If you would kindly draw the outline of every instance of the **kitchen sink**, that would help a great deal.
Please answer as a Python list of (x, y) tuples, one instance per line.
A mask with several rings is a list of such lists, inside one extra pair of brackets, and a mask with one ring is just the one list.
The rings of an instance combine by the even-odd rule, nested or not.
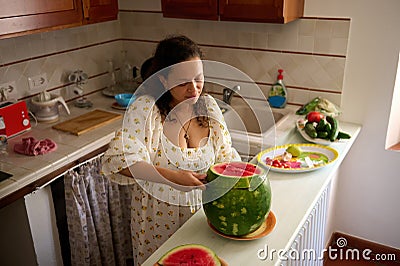
[(264, 149), (274, 146), (276, 141), (276, 128), (285, 121), (289, 114), (289, 111), (285, 109), (271, 109), (264, 103), (260, 103), (256, 104), (252, 103), (248, 104), (242, 102), (238, 104), (227, 105), (221, 101), (220, 107), (223, 112), (223, 115), (229, 131), (231, 135), (233, 145), (242, 157), (242, 160), (251, 158)]
[(224, 118), (229, 130), (232, 132), (241, 132), (252, 135), (257, 135), (261, 136), (265, 134), (271, 130), (276, 124), (284, 118), (287, 112), (279, 110), (271, 110), (266, 106), (259, 105), (257, 106), (252, 106), (240, 104), (241, 105), (223, 106), (224, 113), (223, 111)]

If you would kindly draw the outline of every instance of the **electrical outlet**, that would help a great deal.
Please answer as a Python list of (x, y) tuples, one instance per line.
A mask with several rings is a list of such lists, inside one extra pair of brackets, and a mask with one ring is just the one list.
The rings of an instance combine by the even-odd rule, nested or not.
[(44, 73), (34, 76), (28, 78), (29, 87), (31, 91), (36, 92), (42, 91), (46, 89), (48, 84), (47, 75), (46, 73)]
[(5, 97), (7, 98), (3, 100), (16, 99), (17, 99), (17, 96), (16, 85), (15, 81), (11, 81), (6, 83), (0, 84), (0, 87), (1, 97)]

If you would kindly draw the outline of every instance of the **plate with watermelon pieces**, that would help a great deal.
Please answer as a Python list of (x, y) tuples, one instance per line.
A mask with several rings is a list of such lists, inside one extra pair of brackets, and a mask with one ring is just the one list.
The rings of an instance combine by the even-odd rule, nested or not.
[(200, 244), (184, 244), (173, 248), (163, 255), (153, 266), (165, 266), (188, 265), (196, 265), (219, 266), (228, 266), (227, 262), (221, 258), (217, 256), (215, 252), (208, 247)]
[(269, 168), (271, 171), (285, 173), (300, 173), (312, 171), (320, 169), (332, 163), (338, 158), (338, 151), (328, 146), (316, 144), (301, 143), (299, 144), (288, 144), (274, 147), (264, 150), (257, 155), (257, 161), (265, 168)]

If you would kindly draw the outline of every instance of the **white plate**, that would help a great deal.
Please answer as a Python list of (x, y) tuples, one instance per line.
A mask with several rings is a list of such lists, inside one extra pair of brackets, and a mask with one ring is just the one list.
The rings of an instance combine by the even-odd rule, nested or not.
[(301, 119), (300, 119), (296, 121), (296, 128), (303, 138), (309, 142), (322, 145), (330, 145), (333, 143), (338, 143), (345, 142), (348, 140), (346, 139), (335, 140), (334, 142), (332, 142), (329, 140), (318, 138), (311, 138), (305, 131), (304, 126), (301, 125), (304, 124), (308, 121), (307, 120)]
[[(324, 167), (335, 161), (338, 157), (338, 152), (333, 148), (322, 145), (314, 144), (309, 144), (305, 143), (303, 144), (288, 144), (267, 149), (263, 151), (257, 155), (257, 161), (265, 167), (263, 168), (268, 168), (275, 172), (288, 173), (299, 173), (313, 171)], [(286, 150), (290, 146), (297, 146), (305, 153), (318, 155), (321, 154), (327, 157), (327, 162), (319, 164), (313, 167), (309, 167), (305, 166), (300, 168), (280, 168), (272, 166), (266, 164), (266, 158), (268, 157), (274, 159), (282, 155)]]

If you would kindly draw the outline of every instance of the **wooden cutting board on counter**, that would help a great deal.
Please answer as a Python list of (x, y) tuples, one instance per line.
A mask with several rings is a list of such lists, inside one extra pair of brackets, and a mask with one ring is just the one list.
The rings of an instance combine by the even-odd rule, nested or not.
[(56, 124), (52, 128), (71, 133), (78, 136), (89, 131), (105, 125), (121, 118), (123, 114), (119, 114), (97, 109), (69, 120)]

